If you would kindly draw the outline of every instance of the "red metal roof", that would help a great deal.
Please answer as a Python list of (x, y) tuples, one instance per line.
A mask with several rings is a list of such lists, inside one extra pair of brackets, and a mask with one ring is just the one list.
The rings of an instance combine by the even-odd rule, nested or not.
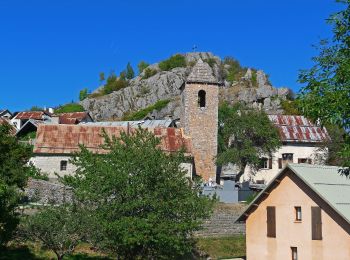
[(328, 131), (323, 127), (317, 126), (310, 121), (310, 120), (303, 116), (287, 115), (269, 115), (270, 121), (278, 128), (282, 142), (299, 142), (306, 143), (304, 142), (312, 143), (316, 143), (323, 142), (329, 139)]
[(77, 124), (83, 120), (91, 116), (89, 114), (88, 112), (74, 112), (70, 113), (63, 113), (55, 115), (59, 117), (59, 123), (62, 124)]
[(28, 111), (26, 112), (19, 112), (15, 117), (15, 119), (28, 119), (43, 120), (43, 116), (48, 114), (42, 111)]
[[(45, 125), (43, 124), (38, 126), (36, 142), (34, 148), (34, 153), (41, 154), (39, 153), (52, 154), (71, 154), (80, 150), (79, 144), (87, 147), (90, 151), (98, 153), (105, 153), (108, 152), (100, 147), (104, 143), (104, 139), (101, 135), (102, 131), (105, 130), (108, 136), (120, 137), (121, 132), (127, 132), (127, 128), (123, 127), (90, 126), (86, 125), (63, 125), (57, 124)], [(191, 153), (191, 143), (190, 138), (185, 137), (181, 129), (169, 128), (153, 128), (148, 130), (154, 133), (154, 135), (161, 139), (161, 144), (160, 144), (162, 151), (171, 152), (177, 151), (184, 147), (187, 153)], [(130, 127), (129, 132), (135, 131), (136, 130)]]

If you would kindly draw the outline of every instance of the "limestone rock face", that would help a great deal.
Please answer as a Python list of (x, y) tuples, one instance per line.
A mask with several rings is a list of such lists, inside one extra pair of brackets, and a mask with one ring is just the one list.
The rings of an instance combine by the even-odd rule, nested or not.
[[(184, 54), (187, 64), (187, 68), (175, 68), (170, 71), (160, 71), (157, 63), (148, 66), (159, 72), (148, 79), (142, 79), (143, 73), (130, 81), (128, 87), (101, 97), (89, 98), (79, 102), (92, 116), (96, 121), (113, 120), (120, 120), (125, 113), (137, 111), (145, 108), (155, 103), (159, 100), (169, 99), (171, 100), (166, 107), (158, 111), (154, 110), (150, 116), (157, 118), (163, 118), (169, 116), (175, 118), (179, 118), (181, 109), (180, 92), (180, 88), (184, 83), (191, 70), (193, 65), (200, 59), (209, 64), (215, 77), (221, 82), (220, 91), (220, 100), (224, 100), (230, 103), (243, 102), (247, 104), (274, 114), (282, 113), (281, 104), (281, 100), (285, 100), (289, 93), (289, 89), (285, 88), (275, 88), (270, 84), (266, 75), (262, 70), (254, 71), (248, 68), (241, 80), (233, 84), (225, 80), (224, 76), (228, 71), (229, 65), (225, 64), (223, 65), (221, 59), (209, 52), (196, 52)], [(253, 73), (255, 73), (256, 79), (255, 87), (253, 84)]]

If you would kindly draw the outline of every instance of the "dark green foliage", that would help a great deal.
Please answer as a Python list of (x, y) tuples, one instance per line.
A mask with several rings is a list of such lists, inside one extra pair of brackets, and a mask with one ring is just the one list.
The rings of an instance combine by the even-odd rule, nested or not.
[(42, 180), (48, 181), (49, 180), (48, 175), (48, 174), (41, 172), (41, 170), (37, 168), (31, 163), (29, 164), (28, 177), (29, 177), (33, 179)]
[[(319, 47), (319, 56), (312, 58), (315, 64), (311, 69), (302, 71), (299, 76), (299, 81), (304, 84), (299, 96), (300, 106), (305, 115), (315, 120), (320, 119), (323, 124), (334, 124), (348, 131), (350, 127), (350, 43), (349, 39), (350, 35), (350, 0), (338, 1), (338, 2), (344, 4), (345, 9), (330, 16), (328, 22), (333, 28), (333, 38), (328, 41), (322, 40)], [(348, 167), (343, 173), (349, 177), (350, 171), (350, 136), (346, 135), (345, 145), (339, 154), (344, 160), (344, 166)]]
[(138, 65), (138, 71), (140, 75), (149, 65), (149, 64), (144, 61), (141, 61)]
[(186, 60), (184, 56), (179, 54), (177, 54), (170, 57), (170, 58), (159, 63), (159, 68), (163, 71), (168, 71), (173, 69), (177, 67), (186, 67)]
[(246, 167), (248, 165), (256, 170), (259, 168), (260, 158), (264, 156), (270, 156), (281, 146), (278, 131), (270, 121), (268, 117), (264, 112), (250, 109), (240, 104), (230, 107), (228, 104), (224, 103), (219, 106), (219, 154), (217, 160), (217, 165), (224, 165), (228, 163), (232, 163), (238, 166), (240, 170), (236, 177), (237, 182), (243, 174)]
[(36, 106), (32, 106), (30, 109), (30, 111), (43, 111), (44, 109), (42, 107)]
[(254, 87), (258, 87), (257, 78), (257, 71), (253, 69), (252, 70), (252, 75), (251, 80), (253, 88)]
[(135, 74), (133, 69), (129, 61), (126, 68), (126, 72), (125, 73), (126, 79), (130, 80), (134, 78)]
[(167, 99), (165, 100), (160, 100), (158, 101), (154, 104), (146, 108), (133, 113), (128, 115), (125, 115), (123, 119), (128, 121), (139, 120), (143, 119), (145, 117), (154, 110), (160, 111), (161, 109), (165, 108), (170, 101), (171, 100)]
[(79, 92), (79, 100), (81, 101), (87, 98), (88, 96), (88, 90), (89, 89), (85, 88)]
[(146, 130), (140, 128), (131, 134), (121, 133), (121, 137), (110, 139), (105, 134), (106, 142), (105, 148), (111, 151), (105, 155), (97, 156), (84, 148), (74, 159), (74, 163), (78, 168), (75, 176), (65, 177), (65, 182), (73, 188), (75, 196), (83, 210), (86, 224), (84, 231), (89, 241), (99, 248), (112, 252), (122, 259), (171, 259), (185, 254), (191, 251), (193, 247), (192, 232), (199, 229), (203, 218), (208, 217), (212, 211), (213, 201), (207, 197), (200, 195), (200, 187), (191, 183), (185, 176), (185, 172), (181, 169), (180, 164), (184, 159), (181, 153), (168, 154), (159, 149), (160, 140)]
[(155, 75), (156, 73), (157, 75), (157, 70), (151, 68), (147, 68), (144, 70), (144, 74), (142, 78), (143, 79), (147, 79)]
[(80, 112), (84, 112), (84, 108), (79, 104), (75, 103), (69, 103), (64, 105), (63, 105), (56, 109), (55, 112), (55, 113), (60, 114), (58, 113), (63, 113)]
[(128, 82), (126, 79), (126, 74), (125, 72), (121, 72), (119, 78), (116, 76), (114, 72), (112, 72), (108, 77), (105, 85), (101, 92), (102, 93), (105, 95), (112, 93), (113, 91), (117, 91), (121, 89), (125, 88), (128, 86)]
[(73, 252), (80, 241), (82, 237), (80, 215), (70, 206), (60, 205), (62, 206), (49, 206), (34, 215), (27, 217), (23, 224), (22, 230), (24, 231), (26, 236), (34, 241), (40, 241), (44, 247), (53, 251), (56, 255), (58, 260), (61, 260), (64, 256)]
[(16, 212), (16, 208), (21, 199), (21, 195), (18, 189), (23, 189), (26, 184), (30, 168), (27, 164), (31, 156), (31, 147), (19, 144), (16, 138), (11, 135), (11, 128), (8, 124), (4, 124), (0, 126), (0, 246), (6, 244), (10, 239), (14, 230), (19, 222), (18, 213)]
[(230, 66), (228, 69), (228, 73), (225, 75), (224, 76), (226, 80), (232, 83), (232, 82), (237, 81), (241, 79), (241, 77), (243, 77), (246, 70), (246, 68), (242, 67), (238, 61), (232, 57), (225, 57), (223, 63), (224, 65), (228, 65)]
[(299, 110), (298, 102), (297, 100), (293, 100), (293, 101), (286, 99), (288, 100), (281, 100), (281, 106), (284, 111), (284, 114), (287, 115), (301, 115), (300, 111)]

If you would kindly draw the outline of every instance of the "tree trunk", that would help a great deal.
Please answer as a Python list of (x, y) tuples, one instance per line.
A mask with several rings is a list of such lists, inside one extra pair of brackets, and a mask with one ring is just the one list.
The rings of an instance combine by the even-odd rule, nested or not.
[(241, 176), (244, 174), (246, 166), (246, 163), (244, 163), (240, 168), (239, 172), (238, 173), (235, 177), (235, 182), (238, 183), (239, 183)]

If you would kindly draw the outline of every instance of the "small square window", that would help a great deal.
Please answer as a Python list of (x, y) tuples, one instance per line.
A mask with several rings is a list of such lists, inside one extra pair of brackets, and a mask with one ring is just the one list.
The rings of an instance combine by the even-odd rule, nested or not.
[(298, 256), (297, 247), (291, 247), (291, 250), (292, 260), (298, 260)]
[(60, 170), (62, 171), (66, 171), (67, 169), (67, 167), (68, 161), (64, 160), (60, 162)]
[(268, 166), (269, 161), (268, 158), (260, 158), (260, 163), (259, 168), (262, 169), (269, 169), (269, 164)]
[(302, 211), (300, 206), (296, 206), (298, 207), (295, 207), (295, 221), (302, 221)]

